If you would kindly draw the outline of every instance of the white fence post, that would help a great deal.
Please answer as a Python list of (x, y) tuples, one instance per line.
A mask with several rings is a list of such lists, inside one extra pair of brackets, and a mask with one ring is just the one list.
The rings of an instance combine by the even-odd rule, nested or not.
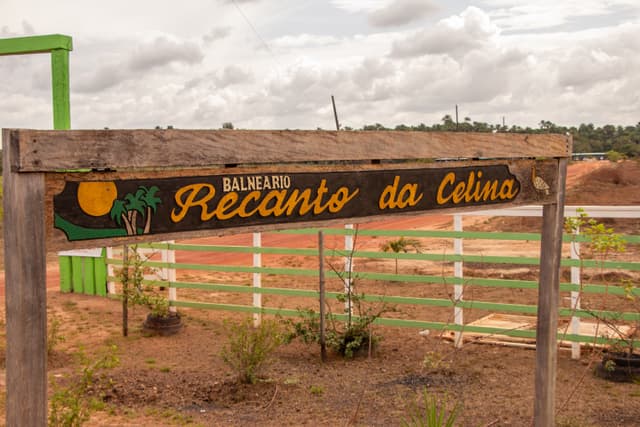
[[(345, 294), (350, 294), (352, 290), (351, 288), (353, 283), (353, 259), (352, 254), (354, 247), (354, 238), (353, 234), (345, 234), (344, 245), (346, 254), (344, 261), (344, 278), (343, 276)], [(346, 298), (345, 303), (345, 312), (352, 313), (353, 309), (352, 305), (350, 304), (351, 298)], [(345, 230), (354, 230), (354, 225), (352, 224), (345, 224)]]
[[(109, 279), (109, 277), (114, 277), (115, 271), (114, 273), (114, 268), (113, 264), (109, 263), (107, 265), (107, 286), (108, 294), (113, 295), (116, 293), (115, 282)], [(113, 247), (106, 247), (106, 259), (113, 259), (114, 254), (113, 251)]]
[[(581, 270), (580, 266), (571, 266), (571, 283), (574, 285), (581, 285)], [(572, 260), (580, 260), (580, 243), (575, 239), (570, 245), (570, 254)], [(571, 291), (571, 300), (570, 304), (572, 310), (580, 310), (580, 291)], [(576, 335), (580, 334), (580, 318), (574, 315), (571, 317), (571, 333)], [(580, 359), (581, 353), (581, 343), (577, 342), (572, 342), (571, 347), (571, 355), (572, 359)], [(573, 231), (576, 238), (579, 234), (579, 228)]]
[[(455, 283), (454, 286), (454, 323), (461, 326), (464, 324), (463, 319), (463, 309), (459, 304), (463, 298), (463, 285)], [(463, 255), (463, 238), (454, 238), (454, 254), (461, 256)], [(461, 279), (463, 278), (463, 261), (454, 261), (454, 277)], [(462, 215), (458, 214), (453, 215), (454, 231), (463, 231), (463, 226)], [(456, 348), (461, 348), (463, 344), (463, 335), (461, 331), (454, 331), (454, 342)]]
[[(168, 299), (170, 303), (176, 301), (177, 301), (177, 289), (170, 284), (176, 282), (176, 272), (175, 268), (169, 267), (164, 267), (162, 272), (163, 280), (167, 280), (169, 284), (168, 291)], [(163, 263), (167, 263), (174, 264), (176, 261), (175, 254), (175, 250), (166, 248), (162, 250), (161, 254)], [(169, 308), (170, 312), (174, 314), (177, 312), (177, 307), (171, 305)], [(172, 240), (165, 242), (170, 245), (176, 242)]]
[[(252, 276), (253, 288), (261, 288), (261, 272), (254, 272)], [(262, 254), (258, 252), (253, 252), (253, 267), (262, 267)], [(262, 309), (262, 294), (255, 292), (253, 295), (253, 306)], [(261, 248), (261, 233), (253, 233), (253, 248)], [(253, 316), (254, 326), (259, 326), (261, 322), (262, 314), (260, 313), (254, 313)]]

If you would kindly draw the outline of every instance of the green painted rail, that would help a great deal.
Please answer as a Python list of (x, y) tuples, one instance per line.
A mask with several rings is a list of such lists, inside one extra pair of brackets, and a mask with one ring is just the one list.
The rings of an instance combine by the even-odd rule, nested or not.
[[(538, 282), (529, 280), (497, 279), (470, 277), (459, 278), (451, 276), (418, 275), (387, 273), (356, 272), (357, 279), (378, 280), (393, 282), (406, 282), (445, 285), (457, 285), (491, 287), (518, 289), (538, 289)], [(170, 268), (180, 270), (205, 271), (235, 273), (258, 273), (274, 275), (317, 277), (319, 272), (314, 269), (286, 268), (238, 266), (203, 264), (172, 263), (157, 261), (148, 261), (144, 264), (153, 268)], [(588, 284), (580, 285), (569, 283), (561, 283), (560, 287), (562, 291), (582, 291), (588, 293), (607, 294), (623, 296), (625, 292), (624, 287), (602, 284)], [(113, 259), (106, 259), (107, 264), (122, 266), (122, 260)], [(340, 277), (336, 272), (328, 271), (325, 276), (336, 278)], [(640, 288), (635, 288), (631, 293), (640, 296)]]
[[(326, 257), (342, 257), (349, 256), (372, 259), (415, 260), (445, 263), (462, 262), (468, 264), (495, 264), (539, 266), (539, 259), (534, 257), (510, 256), (460, 255), (436, 253), (401, 253), (374, 251), (325, 250)], [(385, 281), (391, 284), (405, 282), (435, 285), (456, 285), (537, 290), (538, 281), (528, 280), (483, 278), (469, 276), (462, 278), (438, 275), (401, 274), (359, 271), (354, 274), (360, 280), (374, 280)], [(378, 295), (363, 295), (362, 300), (370, 302), (450, 308), (456, 307), (493, 312), (517, 313), (536, 316), (537, 305), (511, 304), (472, 300), (454, 301), (450, 299)], [(317, 301), (319, 294), (317, 290), (309, 289), (225, 284), (219, 283), (171, 282), (151, 280), (144, 283), (156, 286), (169, 286), (173, 288), (244, 294), (257, 294), (307, 298)], [(319, 276), (316, 269), (280, 267), (259, 267), (239, 265), (195, 264), (191, 263), (147, 261), (146, 265), (152, 268), (170, 268), (180, 270), (291, 276), (314, 280)], [(256, 254), (286, 255), (306, 257), (318, 257), (318, 250), (314, 248), (257, 247), (221, 245), (200, 245), (173, 243), (152, 243), (138, 246), (159, 250)], [(380, 236), (403, 236), (418, 237), (540, 241), (540, 235), (536, 233), (511, 233), (423, 230), (357, 230), (357, 235)], [(377, 319), (376, 323), (381, 325), (432, 329), (444, 331), (458, 331), (502, 335), (525, 338), (535, 338), (535, 330), (507, 330), (496, 328), (386, 317)], [(285, 316), (300, 316), (300, 310), (192, 301), (171, 301), (172, 306), (254, 313), (274, 314)], [(560, 308), (558, 316), (633, 322), (640, 322), (640, 313)], [(640, 271), (640, 262), (610, 260), (606, 261), (562, 259), (562, 266), (614, 270)], [(625, 287), (608, 284), (588, 283), (580, 285), (562, 282), (560, 288), (562, 292), (577, 291), (585, 293), (625, 296)], [(595, 344), (608, 344), (617, 340), (562, 333), (557, 337), (565, 341)], [(356, 230), (344, 229), (323, 229), (326, 235), (356, 235)], [(310, 229), (281, 231), (277, 233), (315, 235), (319, 229)], [(640, 245), (640, 236), (622, 236), (627, 243)], [(565, 241), (588, 241), (586, 236), (565, 236)], [(337, 300), (342, 293), (328, 291), (325, 298)], [(336, 271), (327, 271), (327, 278), (342, 278)], [(122, 265), (121, 260), (108, 259), (107, 264)], [(632, 292), (640, 297), (640, 288), (636, 287)], [(335, 314), (336, 319), (343, 319), (345, 315)]]
[[(528, 314), (536, 314), (538, 306), (532, 305), (497, 303), (467, 300), (457, 301), (446, 299), (377, 295), (366, 295), (359, 297), (364, 301), (394, 304), (407, 304), (440, 307), (461, 307), (467, 309), (514, 312)], [(144, 280), (144, 284), (156, 286), (166, 286), (181, 289), (197, 289), (201, 290), (243, 293), (255, 293), (271, 295), (306, 297), (317, 299), (319, 295), (318, 290), (264, 287), (257, 288), (247, 285), (218, 284), (187, 282), (169, 282), (157, 280)], [(562, 316), (575, 316), (583, 318), (594, 318), (633, 321), (640, 321), (640, 313), (632, 313), (598, 310), (574, 310), (567, 308), (561, 308), (558, 313)], [(329, 299), (338, 299), (342, 294), (338, 292), (326, 292), (325, 297)]]
[[(438, 238), (460, 238), (473, 239), (496, 240), (509, 240), (540, 241), (542, 236), (538, 233), (504, 232), (483, 232), (461, 231), (433, 230), (387, 230), (365, 229), (343, 229), (333, 228), (329, 229), (311, 228), (301, 229), (274, 231), (274, 233), (287, 234), (316, 235), (321, 229), (325, 235), (351, 235), (370, 236), (374, 237), (381, 236), (427, 237)], [(568, 242), (587, 242), (590, 240), (588, 236), (582, 235), (575, 236), (570, 234), (563, 234), (563, 241)], [(622, 237), (627, 243), (640, 244), (640, 236), (636, 235), (623, 235)]]
[[(402, 253), (371, 251), (351, 251), (331, 249), (325, 251), (325, 255), (341, 257), (352, 256), (356, 258), (387, 259), (433, 261), (453, 263), (454, 262), (492, 264), (539, 265), (539, 258), (535, 257), (500, 256), (478, 255), (467, 255), (420, 253)], [(318, 250), (309, 248), (258, 247), (244, 246), (212, 245), (200, 245), (157, 243), (138, 245), (142, 248), (178, 250), (185, 251), (202, 251), (235, 253), (288, 255), (307, 256), (318, 256)], [(599, 268), (612, 269), (623, 269), (633, 271), (640, 271), (640, 262), (617, 261), (581, 260), (563, 259), (560, 264), (565, 267)]]
[[(458, 325), (449, 323), (380, 317), (373, 322), (378, 325), (438, 330), (443, 331), (452, 331), (488, 334), (488, 336), (478, 338), (478, 341), (491, 338), (491, 335), (502, 335), (514, 337), (535, 339), (535, 331), (522, 329), (505, 329), (471, 325)], [(299, 311), (290, 309), (262, 307), (262, 308), (241, 305), (184, 301), (176, 301), (171, 304), (177, 307), (184, 307), (211, 310), (217, 310), (246, 313), (257, 313), (289, 317), (297, 317), (301, 315)], [(619, 342), (620, 340), (602, 337), (597, 338), (559, 332), (558, 339), (564, 341), (604, 345)], [(332, 317), (337, 320), (347, 321), (347, 314), (333, 314)], [(640, 341), (633, 342), (640, 346)], [(359, 316), (352, 316), (356, 320)]]

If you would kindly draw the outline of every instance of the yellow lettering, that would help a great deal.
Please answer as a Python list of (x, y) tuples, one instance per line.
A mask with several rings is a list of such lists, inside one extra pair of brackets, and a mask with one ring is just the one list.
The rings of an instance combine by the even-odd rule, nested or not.
[(303, 203), (302, 204), (299, 209), (299, 214), (302, 215), (306, 214), (312, 207), (309, 202), (311, 190), (307, 189), (300, 193), (299, 189), (294, 189), (291, 194), (287, 202), (287, 215), (292, 215), (296, 207), (299, 203)]
[(394, 180), (392, 185), (387, 185), (383, 191), (379, 199), (379, 209), (385, 209), (389, 208), (394, 209), (396, 206), (395, 201), (395, 197), (399, 183), (400, 176), (395, 176)]
[(217, 205), (215, 212), (216, 217), (221, 220), (225, 220), (234, 217), (237, 213), (237, 209), (226, 213), (224, 212), (228, 210), (237, 202), (238, 198), (238, 194), (234, 192), (229, 192), (224, 195), (220, 200)]
[[(264, 217), (268, 216), (272, 214), (277, 217), (282, 215), (284, 211), (283, 203), (286, 196), (286, 190), (276, 191), (275, 190), (268, 193), (262, 201), (261, 201), (257, 210), (260, 215)], [(273, 206), (269, 208), (269, 204), (273, 201)]]
[(258, 211), (259, 207), (257, 207), (251, 211), (247, 213), (247, 206), (250, 201), (256, 201), (260, 199), (261, 193), (258, 191), (252, 191), (243, 198), (237, 210), (238, 216), (245, 218), (254, 215)]
[[(200, 207), (201, 209), (200, 216), (202, 221), (206, 221), (212, 218), (215, 212), (209, 213), (207, 203), (215, 196), (215, 189), (213, 185), (205, 183), (194, 183), (181, 188), (175, 193), (175, 201), (179, 209), (176, 213), (176, 208), (172, 209), (171, 216), (171, 220), (176, 223), (182, 221), (191, 207)], [(196, 200), (196, 198), (201, 191), (201, 190), (205, 190), (204, 196)]]
[(499, 197), (504, 200), (505, 199), (511, 199), (515, 197), (518, 193), (518, 189), (514, 189), (514, 181), (513, 179), (509, 179), (504, 181), (500, 188)]
[(455, 172), (448, 172), (443, 179), (440, 184), (436, 195), (436, 199), (437, 203), (441, 205), (447, 203), (451, 199), (452, 195), (450, 194), (445, 197), (444, 192), (446, 187), (452, 185), (455, 181)]
[(329, 212), (334, 213), (340, 212), (347, 203), (351, 200), (359, 193), (359, 189), (356, 189), (353, 193), (349, 194), (349, 189), (345, 187), (340, 187), (336, 193), (332, 195), (328, 203)]

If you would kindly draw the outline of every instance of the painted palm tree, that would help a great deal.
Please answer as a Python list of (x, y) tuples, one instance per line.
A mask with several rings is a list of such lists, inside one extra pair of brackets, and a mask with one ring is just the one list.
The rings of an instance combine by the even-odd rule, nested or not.
[(122, 200), (115, 200), (111, 209), (110, 214), (111, 219), (115, 221), (118, 226), (122, 226), (123, 222), (128, 235), (135, 235), (134, 229), (133, 229), (129, 218), (128, 213), (126, 206), (126, 202)]
[(147, 234), (150, 232), (152, 213), (156, 213), (157, 205), (161, 203), (161, 198), (154, 196), (159, 190), (158, 186), (153, 186), (148, 188), (142, 185), (138, 191), (143, 191), (141, 199), (145, 206), (145, 224), (143, 234)]
[(144, 186), (139, 186), (135, 193), (129, 193), (125, 195), (123, 200), (117, 199), (114, 201), (110, 212), (111, 219), (115, 221), (118, 226), (124, 225), (128, 235), (138, 235), (138, 229), (137, 225), (139, 216), (143, 217), (145, 222), (144, 228), (141, 234), (148, 234), (150, 231), (152, 217), (161, 201), (155, 194), (160, 190), (155, 186), (148, 188)]
[(127, 212), (134, 234), (138, 234), (137, 231), (137, 221), (138, 213), (143, 216), (145, 209), (145, 205), (142, 199), (142, 196), (144, 192), (140, 187), (134, 194), (128, 193), (125, 198), (127, 205), (125, 206), (128, 212)]

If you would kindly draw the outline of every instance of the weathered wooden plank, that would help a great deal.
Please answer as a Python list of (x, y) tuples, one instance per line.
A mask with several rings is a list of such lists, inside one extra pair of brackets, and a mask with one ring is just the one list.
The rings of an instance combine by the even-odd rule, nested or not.
[(536, 338), (536, 361), (535, 384), (534, 413), (534, 425), (538, 427), (553, 426), (555, 414), (555, 389), (557, 365), (557, 340), (561, 251), (564, 220), (563, 212), (564, 208), (567, 159), (560, 159), (558, 163), (559, 178), (557, 182), (555, 202), (544, 206), (543, 211), (543, 224), (541, 245), (539, 289)]
[(6, 301), (6, 385), (8, 392), (6, 398), (6, 426), (45, 426), (47, 421), (46, 331), (46, 300), (45, 219), (44, 208), (45, 186), (44, 173), (18, 174), (10, 173), (10, 157), (14, 155), (15, 143), (9, 139), (9, 133), (5, 131), (3, 135), (3, 180), (4, 228)]
[[(236, 173), (237, 169), (227, 169), (209, 175), (175, 176), (170, 172), (151, 172), (128, 179), (129, 173), (76, 174), (47, 174), (47, 222), (54, 248), (75, 247), (72, 242), (83, 241), (85, 246), (97, 245), (93, 240), (106, 239), (113, 244), (143, 240), (185, 237), (194, 232), (198, 235), (218, 235), (240, 230), (251, 231), (274, 228), (329, 224), (357, 219), (361, 221), (433, 211), (449, 212), (533, 203), (553, 203), (557, 173), (555, 160), (520, 160), (516, 161), (485, 161), (470, 167), (468, 163), (437, 163), (402, 169), (377, 168), (328, 172), (315, 167), (289, 172), (280, 170), (276, 173), (244, 169), (251, 172)], [(546, 184), (538, 189), (533, 183), (542, 179)]]
[(278, 164), (313, 161), (354, 161), (450, 158), (455, 159), (499, 158), (566, 157), (570, 155), (571, 137), (562, 135), (546, 134), (475, 133), (377, 131), (355, 131), (349, 132), (323, 131), (163, 130), (98, 130), (42, 131), (21, 129), (12, 131), (19, 142), (20, 153), (12, 167), (14, 171), (56, 171), (74, 169), (124, 170), (158, 168), (190, 168), (232, 164)]

